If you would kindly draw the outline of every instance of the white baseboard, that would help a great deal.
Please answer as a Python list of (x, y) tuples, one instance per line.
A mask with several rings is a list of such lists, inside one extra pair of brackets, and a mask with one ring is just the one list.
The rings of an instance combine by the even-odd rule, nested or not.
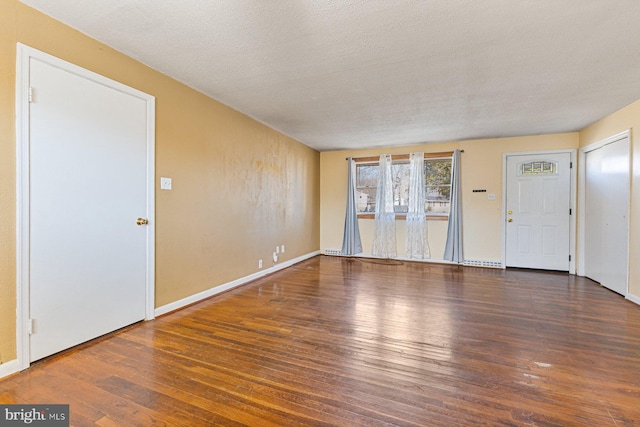
[(320, 254), (321, 252), (318, 250), (281, 263), (255, 273), (209, 289), (174, 302), (162, 306), (155, 309), (154, 313), (156, 317), (179, 309), (189, 305), (239, 286), (262, 277), (293, 265)]
[(627, 293), (626, 297), (625, 298), (630, 301), (636, 304), (640, 305), (640, 297), (637, 296), (630, 293)]
[[(426, 259), (417, 259), (399, 256), (392, 258), (388, 258), (376, 256), (368, 253), (360, 253), (352, 256), (353, 257), (360, 258), (375, 259), (390, 259), (394, 260), (403, 261), (419, 262), (440, 264), (455, 265), (460, 265), (460, 264), (445, 260), (441, 259), (430, 258)], [(325, 250), (321, 252), (327, 256), (350, 257), (350, 256), (333, 253), (332, 254), (332, 250)]]
[(0, 364), (0, 378), (2, 378), (11, 375), (20, 371), (20, 367), (18, 362), (18, 358), (10, 361)]

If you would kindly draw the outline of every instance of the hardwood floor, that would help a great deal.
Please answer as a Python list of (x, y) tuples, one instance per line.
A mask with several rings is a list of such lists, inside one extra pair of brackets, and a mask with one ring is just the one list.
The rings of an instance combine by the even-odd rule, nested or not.
[(400, 425), (405, 426), (507, 425), (512, 426), (607, 426), (640, 425), (640, 307), (586, 279), (562, 274), (353, 259), (319, 256), (227, 293), (150, 322), (139, 324), (37, 363), (28, 370), (0, 382), (0, 403), (70, 403), (71, 425), (132, 426), (171, 425), (194, 426), (286, 426), (309, 425), (366, 426)]

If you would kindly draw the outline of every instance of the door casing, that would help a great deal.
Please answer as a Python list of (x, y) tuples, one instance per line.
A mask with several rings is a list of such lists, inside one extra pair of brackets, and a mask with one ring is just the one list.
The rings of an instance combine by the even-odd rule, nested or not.
[(29, 130), (30, 73), (29, 64), (32, 57), (79, 76), (139, 98), (146, 102), (147, 150), (146, 156), (147, 166), (147, 186), (146, 215), (149, 221), (146, 231), (146, 275), (145, 320), (154, 319), (155, 293), (155, 116), (155, 98), (147, 94), (18, 42), (17, 46), (16, 75), (16, 343), (19, 369), (26, 369), (30, 363), (29, 316), (30, 291), (29, 286), (29, 215), (30, 207), (29, 178), (30, 174), (29, 143), (30, 139)]
[(576, 163), (577, 149), (562, 149), (560, 150), (528, 151), (503, 153), (502, 178), (502, 183), (501, 238), (502, 246), (501, 251), (502, 263), (502, 268), (506, 268), (506, 223), (507, 217), (506, 213), (507, 207), (507, 158), (511, 156), (555, 154), (562, 153), (569, 153), (572, 164), (570, 175), (570, 204), (572, 211), (570, 218), (570, 233), (569, 242), (571, 259), (569, 263), (569, 274), (575, 274), (576, 268), (576, 261), (575, 257), (576, 249), (576, 202), (577, 196), (576, 189), (577, 165)]

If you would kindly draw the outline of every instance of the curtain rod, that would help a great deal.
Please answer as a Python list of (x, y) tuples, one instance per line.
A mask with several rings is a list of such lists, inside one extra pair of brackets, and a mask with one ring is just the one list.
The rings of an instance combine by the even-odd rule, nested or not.
[[(451, 157), (454, 151), (446, 151), (448, 152), (425, 153), (423, 158)], [(379, 160), (379, 156), (375, 157), (374, 155), (370, 157), (366, 157), (352, 158), (356, 162), (371, 162)], [(392, 155), (392, 159), (394, 158), (400, 160), (409, 159), (409, 154), (401, 154), (399, 155)], [(460, 150), (460, 153), (464, 153), (464, 150)], [(345, 160), (349, 160), (348, 156)]]

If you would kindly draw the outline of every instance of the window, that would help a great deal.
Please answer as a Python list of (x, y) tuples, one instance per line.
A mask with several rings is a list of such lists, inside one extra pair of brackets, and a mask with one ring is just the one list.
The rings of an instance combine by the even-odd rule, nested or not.
[(518, 165), (518, 175), (557, 175), (558, 162), (536, 161), (532, 161), (527, 163), (522, 163)]
[[(429, 216), (445, 216), (449, 215), (451, 185), (451, 157), (437, 157), (435, 158), (425, 158), (424, 164), (425, 172), (425, 196), (426, 200), (425, 209)], [(356, 162), (356, 202), (359, 215), (374, 214), (375, 212), (377, 183), (378, 179), (379, 165), (377, 160)], [(405, 214), (408, 210), (409, 182), (409, 162), (406, 156), (396, 156), (392, 163), (392, 172), (394, 192), (394, 209), (397, 214)]]

